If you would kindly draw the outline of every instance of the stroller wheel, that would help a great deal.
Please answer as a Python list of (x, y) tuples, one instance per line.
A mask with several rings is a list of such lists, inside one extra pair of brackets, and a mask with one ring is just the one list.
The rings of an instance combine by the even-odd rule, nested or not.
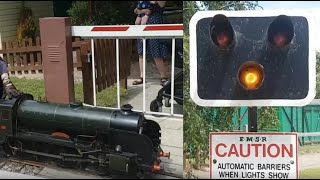
[(162, 103), (158, 101), (156, 99), (154, 100), (150, 103), (150, 110), (153, 112), (162, 112)]
[(164, 98), (165, 100), (165, 107), (170, 107), (170, 99), (168, 98)]

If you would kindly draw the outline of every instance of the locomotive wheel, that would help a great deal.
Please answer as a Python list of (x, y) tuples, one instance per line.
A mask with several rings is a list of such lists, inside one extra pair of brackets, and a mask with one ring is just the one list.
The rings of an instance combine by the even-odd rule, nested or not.
[(103, 166), (98, 166), (96, 172), (97, 170), (97, 174), (100, 176), (110, 176), (111, 175), (110, 172), (107, 167)]
[(152, 177), (151, 173), (144, 172), (140, 171), (142, 172), (138, 172), (136, 176), (137, 179), (152, 179)]
[[(56, 159), (58, 160), (55, 160), (56, 165), (63, 168), (68, 168), (70, 169), (75, 168), (75, 162), (68, 161), (64, 161), (60, 159)], [(58, 147), (56, 151), (58, 152), (58, 154), (62, 153), (66, 153), (67, 151), (66, 149), (61, 147), (61, 148)]]
[(137, 179), (145, 179), (145, 176), (143, 172), (139, 172), (137, 175)]
[(2, 148), (4, 152), (7, 156), (12, 156), (13, 155), (11, 150), (7, 143), (6, 143), (2, 145)]
[(153, 100), (150, 104), (150, 110), (153, 112), (162, 112), (162, 104), (155, 99), (156, 100)]
[(74, 163), (72, 162), (68, 162), (61, 160), (56, 160), (55, 162), (57, 166), (61, 167), (62, 168), (66, 168), (70, 169), (74, 168)]
[(7, 156), (14, 157), (19, 157), (20, 154), (19, 151), (14, 152), (14, 150), (10, 148), (10, 144), (11, 146), (15, 146), (16, 145), (16, 141), (13, 139), (9, 139), (11, 138), (7, 139), (5, 143), (2, 146), (3, 150), (6, 154)]

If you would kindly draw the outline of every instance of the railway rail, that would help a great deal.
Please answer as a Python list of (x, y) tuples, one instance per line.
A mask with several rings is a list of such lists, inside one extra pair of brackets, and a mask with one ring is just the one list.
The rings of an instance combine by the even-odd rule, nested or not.
[[(61, 167), (58, 167), (49, 163), (45, 163), (32, 161), (28, 160), (22, 160), (10, 157), (8, 158), (4, 157), (0, 158), (0, 171), (7, 172), (20, 174), (37, 177), (44, 178), (51, 178), (55, 176), (57, 171), (62, 174), (64, 173), (64, 169), (63, 171)], [(73, 174), (78, 178), (82, 176), (85, 178), (89, 176), (92, 177), (100, 179), (112, 179), (112, 177), (108, 176), (99, 176), (91, 171), (89, 170), (88, 170), (87, 170), (65, 169), (66, 174), (67, 178), (72, 178), (74, 177), (69, 177)], [(162, 172), (158, 173), (154, 173), (151, 177), (152, 178), (163, 179), (183, 179), (182, 175), (166, 172)], [(51, 172), (42, 174), (41, 173), (45, 168), (52, 169)]]

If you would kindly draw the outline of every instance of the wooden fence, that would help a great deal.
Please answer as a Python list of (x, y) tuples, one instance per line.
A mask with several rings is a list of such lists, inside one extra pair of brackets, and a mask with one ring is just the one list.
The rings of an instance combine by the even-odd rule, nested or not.
[[(35, 40), (29, 39), (24, 39), (20, 44), (16, 41), (2, 42), (2, 50), (0, 50), (0, 54), (3, 54), (3, 60), (7, 63), (9, 71), (11, 75), (32, 74), (43, 73), (43, 63), (41, 48), (41, 42), (39, 36)], [(102, 39), (94, 40), (95, 46), (96, 81), (97, 91), (99, 92), (113, 85), (117, 82), (116, 65), (116, 53), (115, 40)], [(92, 88), (87, 87), (92, 85), (92, 79), (91, 64), (88, 60), (88, 57), (91, 53), (91, 44), (90, 40), (83, 40), (78, 37), (73, 37), (72, 48), (73, 46), (73, 61), (74, 69), (82, 71), (83, 84), (85, 97), (88, 95), (92, 94)], [(120, 64), (120, 77), (126, 89), (126, 80), (130, 73), (130, 68), (132, 61), (138, 59), (135, 46), (135, 40), (119, 40)], [(92, 95), (84, 102), (92, 104)]]
[[(99, 92), (113, 85), (117, 82), (116, 56), (116, 44), (115, 40), (98, 39), (94, 41), (95, 47), (95, 53), (96, 75), (96, 79), (97, 91)], [(130, 70), (132, 61), (137, 60), (138, 56), (136, 52), (135, 44), (135, 40), (119, 40), (120, 70), (119, 75), (120, 73), (121, 86), (127, 89), (127, 78), (130, 74)], [(84, 94), (85, 102), (91, 104), (93, 103), (93, 99), (91, 95), (93, 94), (92, 81), (92, 64), (88, 62), (88, 53), (91, 53), (91, 43), (81, 43), (80, 46), (80, 55), (82, 64), (83, 82), (84, 92), (89, 94)]]
[[(5, 61), (7, 63), (10, 74), (14, 75), (29, 74), (43, 73), (41, 42), (39, 36), (35, 40), (31, 39), (23, 39), (20, 43), (17, 41), (12, 41), (2, 42), (2, 50), (0, 50), (0, 54), (2, 54)], [(74, 67), (81, 71), (80, 46), (81, 42), (79, 38), (76, 38), (72, 44), (73, 49), (76, 53), (74, 64)]]
[(0, 50), (0, 54), (3, 54), (3, 58), (6, 63), (7, 63), (9, 72), (14, 75), (15, 74), (22, 74), (23, 71), (26, 75), (30, 71), (34, 74), (38, 72), (42, 74), (42, 59), (41, 50), (40, 39), (38, 36), (35, 41), (35, 43), (31, 38), (29, 39), (23, 39), (21, 43), (17, 42), (19, 41), (14, 41), (2, 42), (2, 50)]

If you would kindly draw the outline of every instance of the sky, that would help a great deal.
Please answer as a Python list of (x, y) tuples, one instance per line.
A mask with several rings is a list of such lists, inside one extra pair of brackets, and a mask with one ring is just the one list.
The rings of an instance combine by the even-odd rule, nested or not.
[(320, 2), (316, 1), (275, 1), (258, 1), (259, 5), (263, 7), (265, 10), (270, 9), (288, 8), (301, 9), (301, 8), (304, 9), (306, 8), (311, 9), (320, 9)]
[[(316, 23), (317, 23), (316, 28), (317, 26), (319, 30), (320, 28), (320, 2), (316, 1), (273, 1), (259, 1), (258, 4), (265, 10), (284, 9), (297, 9), (301, 10), (305, 9), (310, 10), (313, 12), (314, 10), (314, 15), (319, 17), (319, 18)], [(318, 43), (316, 45), (316, 49), (319, 50), (320, 50), (320, 33), (316, 38)]]

